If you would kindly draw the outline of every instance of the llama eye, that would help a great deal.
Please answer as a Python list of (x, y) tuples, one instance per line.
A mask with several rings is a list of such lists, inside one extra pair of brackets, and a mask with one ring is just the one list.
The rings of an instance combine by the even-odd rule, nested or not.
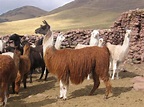
[(42, 26), (42, 29), (45, 30), (46, 28), (46, 26)]

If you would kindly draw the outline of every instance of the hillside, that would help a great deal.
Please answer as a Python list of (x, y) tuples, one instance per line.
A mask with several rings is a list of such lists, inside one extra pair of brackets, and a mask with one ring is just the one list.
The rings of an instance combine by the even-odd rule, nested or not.
[[(134, 0), (118, 0), (120, 1), (116, 0), (74, 0), (74, 1), (67, 4), (54, 10), (48, 13), (51, 14), (52, 14), (67, 10), (83, 8), (90, 8), (97, 12), (98, 11), (103, 11), (118, 12), (122, 12), (132, 9), (141, 8), (139, 9), (144, 8), (144, 0), (138, 0), (140, 1)], [(84, 10), (80, 11), (82, 12), (86, 11)]]
[[(36, 27), (37, 28), (41, 23), (42, 25), (42, 21), (45, 20), (51, 25), (53, 30), (57, 30), (64, 31), (75, 29), (103, 29), (108, 28), (113, 25), (114, 22), (122, 13), (123, 12), (134, 9), (139, 8), (144, 8), (144, 0), (139, 0), (139, 2), (137, 2), (137, 0), (94, 0), (76, 0), (74, 1), (69, 3), (52, 11), (48, 12), (49, 13), (45, 16), (24, 20), (10, 22), (2, 23), (0, 25), (0, 35), (7, 34), (15, 33), (26, 34), (33, 34)], [(14, 28), (10, 27), (12, 26), (16, 26)], [(24, 29), (19, 29), (22, 28)]]
[(19, 20), (33, 18), (42, 16), (47, 14), (47, 11), (45, 11), (39, 8), (32, 6), (22, 6), (24, 7), (17, 8), (13, 10), (11, 10), (1, 15), (0, 16), (0, 22), (11, 21)]

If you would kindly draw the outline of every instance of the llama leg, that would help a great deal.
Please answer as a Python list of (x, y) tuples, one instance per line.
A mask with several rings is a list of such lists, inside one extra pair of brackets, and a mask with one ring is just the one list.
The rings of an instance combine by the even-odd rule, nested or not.
[(15, 87), (15, 82), (12, 82), (12, 90), (14, 95), (15, 91), (15, 89), (14, 91)]
[(15, 93), (18, 94), (20, 88), (21, 78), (22, 80), (21, 74), (18, 73), (15, 81)]
[(100, 83), (99, 76), (98, 77), (95, 73), (91, 76), (93, 77), (94, 85), (89, 95), (93, 95), (94, 91), (99, 87)]
[(67, 87), (68, 89), (67, 85), (64, 85), (60, 79), (60, 98), (63, 98), (65, 100), (67, 99), (67, 95), (66, 97), (67, 91)]
[(88, 74), (87, 79), (88, 80), (90, 80), (90, 74)]
[(45, 82), (47, 79), (47, 78), (49, 71), (46, 69)]
[(120, 79), (119, 78), (120, 66), (119, 68), (120, 63), (117, 63), (116, 75), (116, 79)]
[(5, 107), (5, 106), (7, 102), (8, 97), (6, 91), (5, 92), (5, 96), (3, 106)]
[(105, 96), (104, 98), (107, 99), (110, 92), (111, 94), (112, 91), (110, 81), (108, 80), (109, 81), (104, 81), (106, 87)]
[(116, 74), (116, 79), (119, 79), (119, 71), (117, 71)]
[(46, 69), (45, 67), (42, 67), (42, 71), (41, 75), (39, 79), (41, 80)]
[(32, 80), (33, 68), (30, 72), (30, 83), (32, 83)]
[(109, 73), (111, 78), (112, 74), (112, 64), (113, 66), (112, 62), (113, 64), (112, 59), (109, 64)]
[(27, 88), (26, 83), (27, 74), (25, 74), (23, 78), (23, 82), (24, 88)]
[(111, 79), (114, 80), (115, 72), (116, 74), (117, 62), (115, 61), (113, 61), (113, 74)]

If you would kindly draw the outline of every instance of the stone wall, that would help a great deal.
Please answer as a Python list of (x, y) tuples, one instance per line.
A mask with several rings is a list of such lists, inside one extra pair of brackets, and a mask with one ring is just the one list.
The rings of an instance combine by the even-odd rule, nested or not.
[[(124, 37), (126, 29), (130, 29), (132, 30), (130, 44), (130, 48), (129, 53), (127, 59), (129, 59), (133, 62), (136, 63), (142, 61), (144, 61), (144, 9), (137, 9), (135, 10), (131, 10), (127, 12), (122, 13), (120, 17), (114, 23), (110, 28), (111, 29), (104, 29), (100, 30), (100, 38), (101, 36), (104, 40), (104, 44), (108, 42), (109, 42), (116, 45), (120, 44), (121, 46), (123, 43)], [(73, 31), (68, 31), (65, 33), (64, 34), (66, 38), (66, 39), (62, 44), (62, 48), (74, 48), (78, 43), (85, 44), (89, 44), (90, 36), (92, 30), (71, 30)]]

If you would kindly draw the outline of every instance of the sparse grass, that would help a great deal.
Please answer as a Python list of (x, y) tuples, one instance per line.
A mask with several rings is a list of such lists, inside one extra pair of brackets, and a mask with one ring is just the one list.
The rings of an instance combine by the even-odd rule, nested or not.
[(93, 9), (87, 8), (78, 8), (80, 9), (75, 9), (63, 11), (55, 14), (42, 17), (30, 19), (17, 21), (2, 23), (0, 23), (0, 35), (5, 35), (14, 33), (23, 34), (34, 34), (34, 30), (39, 27), (43, 20), (46, 20), (51, 26), (52, 30), (57, 30), (64, 31), (74, 29), (98, 29), (109, 28), (113, 23), (119, 15), (121, 13), (107, 12), (102, 12), (94, 11)]

